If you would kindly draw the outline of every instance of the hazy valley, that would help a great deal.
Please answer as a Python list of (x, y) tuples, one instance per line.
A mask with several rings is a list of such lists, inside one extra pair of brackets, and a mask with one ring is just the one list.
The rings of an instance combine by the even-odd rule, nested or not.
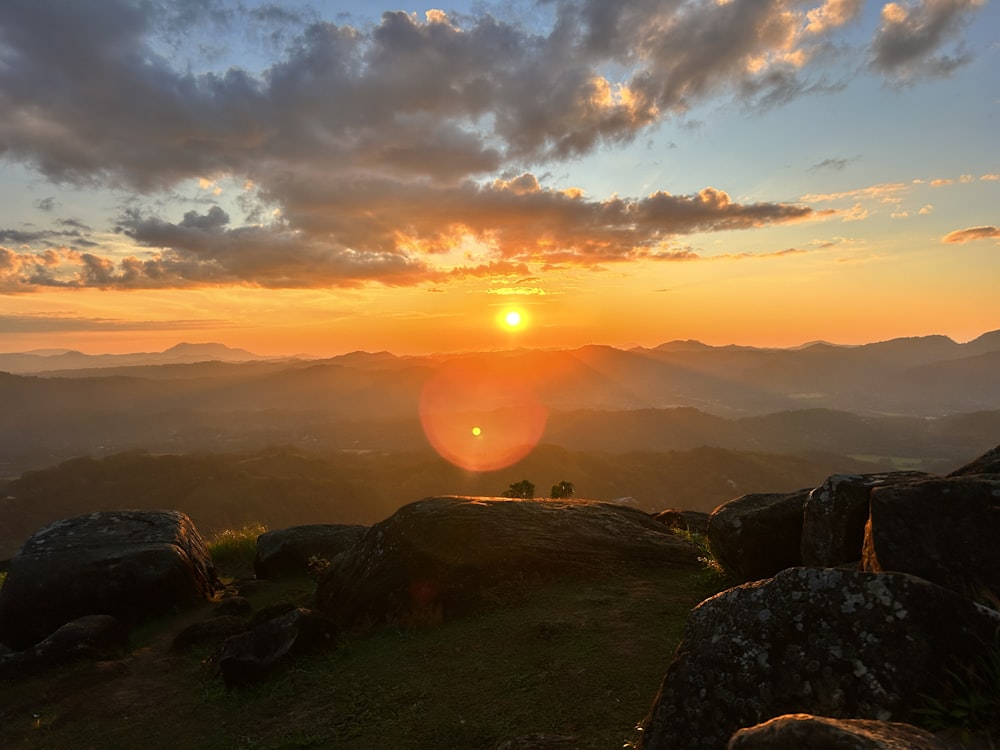
[[(555, 351), (514, 351), (409, 357), (360, 352), (324, 360), (270, 360), (219, 345), (180, 345), (162, 353), (90, 356), (77, 353), (1, 354), (0, 474), (8, 485), (0, 494), (0, 557), (8, 556), (39, 524), (97, 508), (172, 507), (188, 512), (207, 531), (259, 520), (271, 527), (306, 522), (373, 523), (408, 501), (440, 493), (497, 495), (515, 480), (530, 479), (541, 497), (559, 481), (572, 481), (579, 497), (632, 502), (649, 511), (675, 506), (705, 511), (746, 492), (787, 491), (820, 483), (829, 473), (908, 468), (945, 473), (998, 442), (1000, 422), (1000, 332), (992, 332), (964, 345), (938, 335), (845, 348), (821, 343), (795, 349), (712, 347), (685, 340), (650, 349), (622, 350), (601, 346)], [(516, 423), (527, 402), (544, 415), (538, 445), (510, 467), (468, 472), (435, 454), (422, 425), (422, 394), (443, 377), (456, 424)]]

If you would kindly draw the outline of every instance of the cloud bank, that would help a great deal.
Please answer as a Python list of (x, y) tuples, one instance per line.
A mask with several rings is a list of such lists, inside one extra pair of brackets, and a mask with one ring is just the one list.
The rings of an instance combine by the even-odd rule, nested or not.
[[(660, 190), (646, 196), (599, 198), (544, 187), (536, 176), (554, 164), (619, 145), (713, 97), (731, 97), (753, 106), (770, 106), (837, 85), (823, 65), (842, 31), (862, 18), (861, 0), (732, 0), (723, 4), (641, 0), (550, 0), (537, 5), (544, 24), (530, 26), (484, 13), (468, 15), (386, 13), (375, 25), (357, 27), (318, 20), (315, 14), (268, 5), (112, 0), (7, 0), (0, 5), (0, 158), (28, 166), (54, 183), (109, 188), (130, 195), (113, 229), (136, 250), (130, 258), (102, 251), (80, 226), (35, 232), (0, 230), (0, 289), (8, 293), (46, 287), (150, 288), (212, 284), (243, 284), (279, 288), (438, 283), (454, 271), (453, 250), (474, 241), (479, 249), (469, 270), (500, 263), (592, 265), (671, 255), (671, 239), (688, 233), (752, 228), (815, 217), (809, 205), (774, 203), (740, 204), (712, 186), (682, 197)], [(947, 73), (966, 61), (958, 33), (981, 3), (976, 0), (926, 0), (885, 6), (869, 52), (873, 68), (894, 81)], [(253, 34), (268, 40), (270, 56), (257, 70), (248, 63), (174, 59), (182, 39), (195, 31)], [(187, 181), (224, 179), (248, 185), (234, 206), (214, 205), (172, 221), (157, 211), (156, 200)], [(36, 208), (53, 214), (57, 202), (45, 197)]]

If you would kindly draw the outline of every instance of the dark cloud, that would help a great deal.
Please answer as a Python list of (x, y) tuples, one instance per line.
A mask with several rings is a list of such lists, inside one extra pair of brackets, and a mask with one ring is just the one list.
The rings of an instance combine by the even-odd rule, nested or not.
[[(139, 194), (117, 228), (143, 252), (123, 260), (117, 252), (64, 252), (49, 266), (36, 251), (18, 253), (19, 279), (42, 285), (125, 287), (249, 283), (268, 287), (349, 286), (374, 281), (400, 285), (440, 279), (436, 258), (471, 237), (488, 249), (470, 268), (489, 268), (491, 263), (599, 263), (670, 256), (669, 238), (687, 233), (751, 228), (815, 216), (805, 205), (739, 204), (712, 187), (687, 197), (658, 192), (644, 198), (590, 199), (544, 188), (530, 170), (586, 154), (603, 145), (629, 142), (659, 123), (719, 94), (767, 107), (832, 86), (812, 63), (823, 58), (831, 35), (860, 14), (859, 0), (829, 0), (810, 10), (793, 0), (731, 0), (725, 3), (691, 3), (678, 0), (548, 0), (532, 11), (548, 22), (535, 28), (482, 13), (453, 17), (431, 10), (423, 17), (392, 11), (364, 29), (320, 21), (306, 8), (277, 3), (254, 6), (220, 0), (3, 0), (0, 17), (0, 157), (26, 164), (54, 182), (110, 187)], [(879, 68), (892, 74), (936, 57), (974, 0), (931, 0), (884, 17), (874, 57)], [(217, 204), (172, 220), (148, 209), (188, 179), (230, 177), (256, 186), (236, 200), (243, 225)], [(239, 39), (270, 55), (258, 69), (206, 65)], [(47, 246), (70, 235), (7, 232), (0, 242)], [(197, 47), (203, 55), (194, 66), (179, 53)], [(80, 235), (74, 249), (90, 248), (92, 238)]]
[(827, 158), (815, 164), (809, 168), (809, 172), (826, 170), (841, 171), (847, 167), (855, 159), (835, 158)]
[(902, 80), (910, 80), (921, 75), (945, 76), (970, 60), (969, 55), (962, 51), (960, 43), (949, 52), (942, 51), (945, 45), (956, 41), (961, 27), (971, 21), (972, 14), (984, 5), (984, 0), (920, 0), (909, 3), (890, 2), (883, 7), (880, 25), (872, 42), (873, 65), (876, 70)]
[(36, 200), (34, 204), (37, 209), (47, 212), (53, 211), (57, 204), (57, 203), (55, 198), (50, 196)]

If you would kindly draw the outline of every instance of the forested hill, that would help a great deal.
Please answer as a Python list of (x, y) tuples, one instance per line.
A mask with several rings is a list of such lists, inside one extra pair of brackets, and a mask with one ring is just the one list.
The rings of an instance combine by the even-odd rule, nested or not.
[(573, 483), (578, 497), (626, 502), (649, 511), (678, 507), (708, 511), (723, 502), (746, 492), (783, 491), (818, 485), (832, 471), (869, 471), (887, 467), (834, 456), (783, 456), (709, 448), (682, 451), (605, 453), (542, 445), (517, 465), (496, 472), (466, 473), (430, 452), (385, 454), (341, 452), (321, 456), (287, 448), (235, 454), (155, 455), (134, 451), (101, 459), (77, 458), (48, 469), (30, 472), (0, 488), (0, 560), (11, 556), (27, 536), (51, 521), (100, 509), (167, 508), (187, 512), (205, 535), (257, 522), (276, 528), (303, 523), (375, 523), (406, 503), (438, 494), (499, 495), (512, 483), (527, 479), (540, 497), (547, 497), (552, 486), (565, 480)]

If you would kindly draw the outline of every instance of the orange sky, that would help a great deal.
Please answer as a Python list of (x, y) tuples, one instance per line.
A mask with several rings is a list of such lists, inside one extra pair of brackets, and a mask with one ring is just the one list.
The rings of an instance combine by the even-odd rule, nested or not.
[[(259, 3), (220, 1), (212, 12), (178, 0), (151, 5), (122, 0), (69, 4), (39, 0), (21, 8), (0, 4), (0, 53), (18, 64), (0, 67), (0, 352), (66, 347), (91, 353), (163, 350), (181, 341), (215, 341), (269, 355), (384, 350), (399, 354), (515, 347), (573, 347), (592, 343), (653, 346), (674, 339), (763, 346), (793, 346), (820, 339), (847, 344), (934, 333), (965, 341), (1000, 327), (1000, 152), (997, 146), (1000, 5), (960, 0), (919, 0), (903, 5), (829, 0), (687, 4), (595, 3), (515, 4), (486, 15), (481, 4), (459, 1), (451, 15), (408, 2), (399, 10), (370, 3), (334, 2), (275, 14)], [(526, 316), (517, 332), (498, 324), (498, 314), (514, 307)]]

